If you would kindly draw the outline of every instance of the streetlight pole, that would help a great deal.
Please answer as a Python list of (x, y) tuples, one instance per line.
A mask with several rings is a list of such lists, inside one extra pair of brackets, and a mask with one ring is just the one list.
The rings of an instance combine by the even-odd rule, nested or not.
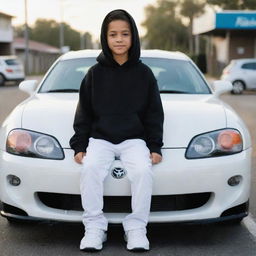
[(24, 33), (25, 45), (25, 74), (27, 75), (29, 72), (29, 34), (28, 25), (27, 18), (28, 20), (27, 7), (27, 0), (24, 0), (25, 8), (25, 29)]
[(59, 36), (60, 44), (60, 50), (62, 51), (64, 44), (64, 28), (63, 24), (64, 26), (63, 21), (63, 0), (60, 0), (60, 29), (59, 33), (60, 32)]

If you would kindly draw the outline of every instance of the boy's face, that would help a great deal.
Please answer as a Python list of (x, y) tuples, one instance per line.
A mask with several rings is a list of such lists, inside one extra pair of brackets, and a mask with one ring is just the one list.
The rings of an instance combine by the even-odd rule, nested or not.
[(130, 26), (126, 21), (122, 20), (114, 20), (108, 24), (107, 39), (108, 45), (112, 52), (113, 56), (117, 55), (122, 56), (128, 57), (128, 50), (130, 49), (131, 45), (132, 37), (131, 33)]

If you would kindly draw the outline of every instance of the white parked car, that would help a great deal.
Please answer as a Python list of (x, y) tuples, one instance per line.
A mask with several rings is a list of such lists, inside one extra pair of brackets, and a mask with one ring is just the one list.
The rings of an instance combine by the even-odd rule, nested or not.
[[(249, 133), (243, 122), (231, 108), (219, 99), (219, 95), (232, 89), (231, 83), (224, 81), (214, 81), (215, 92), (211, 89), (202, 74), (192, 61), (182, 53), (157, 50), (142, 50), (141, 59), (150, 67), (157, 78), (165, 115), (162, 153), (164, 161), (153, 166), (154, 182), (150, 217), (149, 222), (193, 222), (230, 220), (241, 221), (248, 213), (248, 206), (250, 186), (250, 159), (252, 148)], [(100, 52), (99, 50), (85, 50), (63, 54), (52, 66), (39, 85), (34, 81), (23, 81), (18, 88), (32, 95), (16, 107), (3, 123), (0, 132), (0, 199), (4, 205), (1, 215), (12, 221), (19, 219), (37, 220), (42, 219), (80, 222), (82, 218), (82, 210), (79, 187), (80, 172), (82, 167), (74, 161), (74, 152), (69, 145), (69, 140), (73, 134), (73, 121), (78, 100), (80, 83), (90, 66), (96, 63), (96, 58)], [(119, 223), (130, 210), (130, 184), (119, 159), (115, 159), (105, 181), (104, 198), (104, 211), (110, 223)]]
[(25, 76), (23, 66), (16, 56), (0, 56), (0, 86), (3, 86), (6, 81), (15, 81), (19, 82), (24, 80), (25, 78)]
[(236, 94), (240, 94), (245, 90), (249, 90), (256, 89), (256, 59), (235, 59), (237, 60), (232, 60), (229, 65), (225, 68), (224, 69), (221, 76), (221, 80), (223, 80), (230, 81), (233, 85), (232, 93)]

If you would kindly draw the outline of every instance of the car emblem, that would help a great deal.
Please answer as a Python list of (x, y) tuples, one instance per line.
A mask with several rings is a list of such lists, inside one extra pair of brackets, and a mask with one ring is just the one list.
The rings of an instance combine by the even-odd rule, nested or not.
[(112, 171), (111, 173), (114, 178), (119, 179), (123, 178), (126, 174), (126, 172), (123, 168), (119, 167), (115, 167)]

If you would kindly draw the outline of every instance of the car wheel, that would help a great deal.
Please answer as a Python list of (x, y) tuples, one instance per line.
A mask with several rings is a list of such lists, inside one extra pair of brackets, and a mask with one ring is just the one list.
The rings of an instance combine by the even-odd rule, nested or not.
[(1, 73), (0, 76), (0, 86), (3, 86), (5, 81), (5, 79), (3, 75)]
[(242, 94), (242, 93), (245, 88), (245, 86), (243, 82), (239, 80), (235, 81), (233, 83), (233, 88), (232, 93), (235, 94)]

